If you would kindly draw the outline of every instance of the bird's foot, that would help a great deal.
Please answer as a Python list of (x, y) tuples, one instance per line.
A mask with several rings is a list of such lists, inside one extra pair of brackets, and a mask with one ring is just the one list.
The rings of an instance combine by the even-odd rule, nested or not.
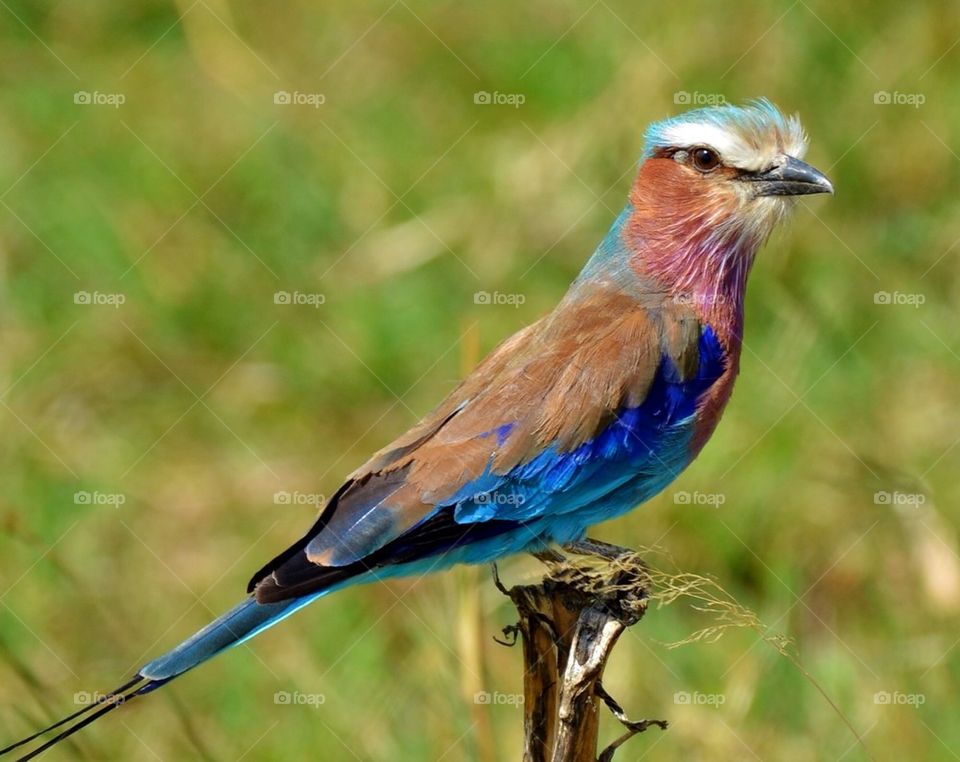
[(552, 551), (544, 560), (550, 570), (545, 580), (546, 585), (559, 585), (569, 591), (576, 591), (583, 600), (583, 605), (591, 605), (605, 610), (630, 626), (642, 617), (649, 597), (650, 577), (649, 571), (641, 556), (633, 550), (592, 539), (586, 539), (561, 546), (567, 555)]
[(531, 551), (530, 554), (535, 558), (548, 566), (565, 563), (566, 557), (556, 549), (548, 547), (537, 551)]
[[(561, 546), (564, 553), (552, 546), (529, 553), (546, 565), (549, 571), (544, 578), (538, 598), (563, 600), (571, 611), (588, 607), (600, 609), (629, 626), (640, 620), (645, 612), (649, 597), (650, 575), (647, 567), (640, 555), (633, 550), (589, 538)], [(554, 634), (559, 630), (552, 618), (543, 614), (552, 607), (528, 606), (530, 613)], [(509, 597), (519, 606), (518, 600), (526, 591), (534, 589), (524, 587), (508, 589), (501, 584), (494, 564), (494, 581), (500, 591)]]
[(563, 545), (563, 549), (570, 554), (599, 558), (607, 560), (616, 560), (636, 557), (636, 552), (630, 549), (590, 538), (585, 539)]

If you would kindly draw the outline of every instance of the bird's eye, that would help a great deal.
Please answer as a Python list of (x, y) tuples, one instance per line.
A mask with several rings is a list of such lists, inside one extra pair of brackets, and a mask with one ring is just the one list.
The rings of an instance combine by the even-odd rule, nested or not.
[(704, 147), (695, 148), (691, 153), (693, 166), (701, 172), (708, 172), (717, 167), (720, 163), (720, 157), (714, 150)]

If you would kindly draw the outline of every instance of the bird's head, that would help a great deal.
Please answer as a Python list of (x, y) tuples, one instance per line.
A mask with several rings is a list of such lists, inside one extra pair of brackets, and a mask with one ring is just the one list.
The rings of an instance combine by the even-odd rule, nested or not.
[(646, 132), (646, 143), (641, 165), (630, 196), (632, 210), (627, 232), (638, 246), (642, 269), (678, 290), (707, 298), (742, 298), (743, 286), (756, 250), (788, 212), (797, 196), (834, 191), (826, 176), (803, 161), (807, 140), (797, 116), (785, 117), (765, 98), (740, 107), (727, 105), (694, 110), (651, 125)]

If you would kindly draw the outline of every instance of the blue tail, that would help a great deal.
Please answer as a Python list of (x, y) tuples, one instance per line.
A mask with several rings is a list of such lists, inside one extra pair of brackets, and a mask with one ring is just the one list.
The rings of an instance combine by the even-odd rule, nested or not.
[(139, 670), (139, 676), (150, 681), (167, 682), (206, 661), (221, 652), (245, 641), (277, 623), (319, 597), (322, 593), (302, 598), (260, 605), (252, 596), (228, 611), (167, 653), (150, 662)]
[(99, 697), (97, 701), (32, 735), (0, 750), (0, 755), (13, 751), (49, 732), (77, 719), (57, 735), (18, 759), (19, 762), (33, 758), (119, 706), (136, 697), (149, 693), (220, 653), (249, 639), (330, 591), (329, 589), (305, 597), (261, 605), (251, 596), (228, 611), (170, 651), (142, 667), (135, 677), (113, 691)]

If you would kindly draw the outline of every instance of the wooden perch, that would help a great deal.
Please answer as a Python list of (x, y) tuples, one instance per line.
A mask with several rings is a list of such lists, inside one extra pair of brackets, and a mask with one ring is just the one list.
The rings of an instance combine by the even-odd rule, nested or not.
[[(640, 620), (646, 610), (650, 580), (645, 566), (637, 553), (589, 540), (566, 549), (579, 558), (549, 552), (538, 556), (550, 569), (540, 584), (505, 588), (495, 575), (496, 586), (514, 602), (520, 617), (519, 624), (504, 628), (504, 635), (521, 636), (524, 666), (524, 762), (609, 762), (620, 744), (652, 725), (667, 729), (666, 720), (631, 721), (603, 688), (601, 674), (622, 632)], [(601, 701), (626, 728), (626, 732), (597, 755)]]

